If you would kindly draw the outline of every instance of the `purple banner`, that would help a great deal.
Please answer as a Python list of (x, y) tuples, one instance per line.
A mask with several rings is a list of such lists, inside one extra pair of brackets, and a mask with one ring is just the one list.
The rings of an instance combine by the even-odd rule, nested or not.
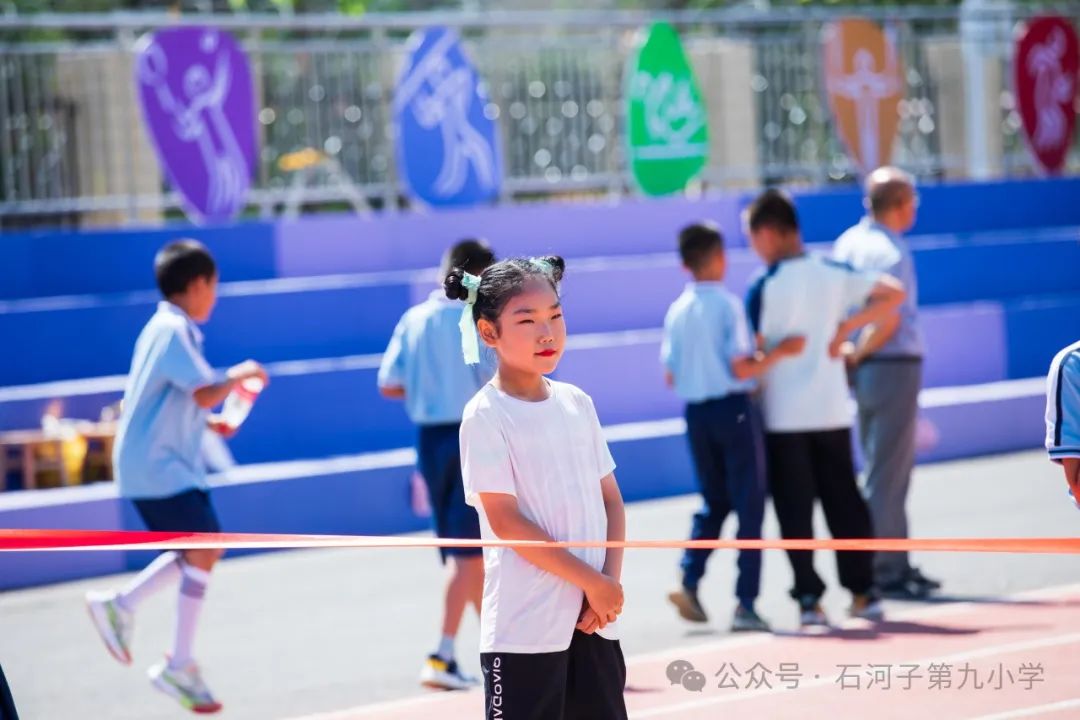
[(211, 27), (184, 27), (157, 31), (141, 38), (137, 48), (135, 78), (145, 124), (171, 186), (182, 196), (186, 213), (197, 223), (222, 221), (233, 218), (244, 206), (256, 164), (256, 143), (254, 125), (254, 104), (250, 69), (246, 55), (229, 33)]

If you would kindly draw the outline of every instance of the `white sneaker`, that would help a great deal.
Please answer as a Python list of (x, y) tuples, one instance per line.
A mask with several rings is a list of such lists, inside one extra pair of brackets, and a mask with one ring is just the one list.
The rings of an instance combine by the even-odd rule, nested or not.
[(436, 655), (430, 655), (425, 662), (420, 673), (420, 684), (426, 687), (445, 690), (466, 690), (480, 685), (480, 681), (476, 677), (469, 676), (460, 671), (456, 661), (444, 661)]
[(86, 596), (86, 606), (95, 627), (111, 655), (122, 664), (130, 665), (132, 661), (130, 649), (134, 625), (134, 615), (120, 607), (116, 599), (116, 592), (89, 592)]
[(216, 713), (222, 709), (222, 704), (215, 700), (202, 679), (198, 666), (192, 661), (186, 667), (179, 669), (171, 669), (166, 661), (149, 668), (148, 677), (155, 688), (177, 700), (185, 708), (193, 712), (203, 714)]

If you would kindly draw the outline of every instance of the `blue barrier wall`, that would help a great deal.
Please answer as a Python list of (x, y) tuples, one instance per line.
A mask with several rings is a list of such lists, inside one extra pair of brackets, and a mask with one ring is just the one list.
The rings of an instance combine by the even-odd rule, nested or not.
[[(921, 199), (917, 222), (911, 234), (960, 234), (1009, 230), (1025, 230), (1044, 227), (1080, 225), (1080, 178), (1002, 181), (989, 183), (961, 182), (922, 185), (919, 189)], [(831, 242), (863, 212), (861, 196), (857, 189), (847, 188), (829, 191), (817, 189), (794, 194), (804, 237), (811, 242)]]
[[(243, 284), (225, 287), (210, 321), (204, 328), (206, 356), (216, 365), (227, 366), (251, 357), (267, 362), (379, 352), (384, 349), (397, 321), (413, 299), (413, 287), (405, 281), (382, 284), (356, 283), (349, 287), (319, 288), (305, 291), (294, 288), (281, 290), (277, 281), (273, 290), (265, 291)], [(0, 386), (5, 386), (126, 373), (130, 367), (131, 355), (137, 335), (154, 312), (159, 299), (147, 291), (116, 298), (83, 298), (60, 307), (50, 300), (0, 304), (0, 337), (20, 338), (18, 352), (0, 353)]]
[(1005, 314), (1006, 330), (1008, 337), (1008, 370), (1010, 377), (1045, 376), (1055, 354), (1062, 348), (1080, 339), (1080, 297), (1069, 297), (1033, 299), (1010, 305)]
[[(319, 457), (407, 446), (413, 442), (413, 432), (400, 403), (384, 400), (375, 389), (378, 354), (316, 361), (281, 363), (269, 366), (274, 378), (242, 430), (230, 443), (238, 460), (247, 463)], [(659, 358), (659, 331), (651, 329), (645, 331), (572, 336), (556, 377), (586, 389), (594, 397), (602, 422), (611, 424), (672, 417), (681, 414), (681, 402), (664, 384)], [(994, 302), (927, 308), (922, 319), (929, 349), (923, 375), (927, 388), (994, 382), (1014, 377), (1009, 375), (1010, 348), (1021, 343), (1006, 336), (1006, 317), (1013, 311)], [(96, 418), (103, 406), (118, 399), (123, 381), (122, 376), (103, 381), (84, 381), (41, 387), (0, 389), (0, 430), (34, 427), (53, 397), (65, 397), (65, 417)], [(1023, 350), (1034, 356), (1052, 356), (1058, 346), (1053, 335), (1023, 334)], [(1056, 320), (1080, 335), (1080, 314), (1071, 313)]]
[[(694, 200), (676, 199), (504, 206), (432, 213), (392, 213), (367, 217), (327, 216), (288, 221), (243, 223), (222, 227), (198, 228), (182, 224), (120, 231), (43, 231), (0, 235), (0, 299), (153, 289), (152, 258), (159, 247), (177, 237), (194, 237), (206, 243), (216, 255), (226, 281), (434, 267), (446, 246), (464, 236), (488, 236), (503, 256), (555, 252), (571, 258), (671, 251), (677, 229), (692, 220), (709, 217), (720, 223), (731, 247), (745, 246), (738, 213), (753, 196), (748, 193), (720, 193)], [(981, 183), (950, 183), (921, 187), (922, 202), (915, 234), (971, 233), (1080, 224), (1080, 178)], [(848, 187), (794, 193), (807, 241), (830, 242), (863, 214), (858, 190)]]
[(152, 259), (160, 247), (177, 238), (188, 237), (200, 240), (211, 248), (225, 276), (232, 280), (271, 278), (275, 272), (274, 224), (254, 222), (219, 227), (200, 228), (182, 224), (150, 229), (69, 231), (40, 231), (0, 235), (0, 299), (116, 292), (155, 288)]
[[(112, 485), (91, 486), (44, 491), (0, 494), (0, 527), (19, 529), (55, 529), (117, 530), (125, 528), (121, 516), (121, 508)], [(120, 572), (128, 569), (122, 552), (33, 552), (29, 553), (0, 553), (0, 590)]]
[[(223, 367), (253, 356), (264, 362), (382, 352), (397, 319), (412, 302), (434, 288), (428, 275), (414, 271), (222, 284), (219, 305), (205, 330), (207, 357)], [(0, 353), (0, 386), (126, 373), (134, 339), (158, 301), (154, 292), (142, 292), (120, 295), (0, 302), (0, 337), (20, 338), (19, 353)], [(986, 300), (1016, 300), (1028, 297), (1080, 292), (1080, 283), (1073, 268), (1080, 266), (1080, 246), (1076, 230), (1034, 233), (1034, 238), (992, 236), (983, 241), (915, 240), (915, 259), (920, 281), (920, 300), (923, 307)], [(673, 251), (661, 254), (584, 260), (571, 264), (563, 288), (569, 328), (577, 334), (660, 327), (669, 303), (680, 293), (687, 279)], [(730, 251), (728, 286), (739, 295), (761, 263), (746, 249)]]
[(969, 302), (979, 300), (1009, 300), (1032, 296), (1080, 292), (1080, 280), (1075, 269), (1080, 266), (1080, 227), (1061, 230), (1013, 232), (1007, 234), (993, 233), (966, 237), (961, 241), (952, 236), (947, 239), (914, 241), (916, 249), (914, 255), (919, 283), (919, 301), (921, 305)]

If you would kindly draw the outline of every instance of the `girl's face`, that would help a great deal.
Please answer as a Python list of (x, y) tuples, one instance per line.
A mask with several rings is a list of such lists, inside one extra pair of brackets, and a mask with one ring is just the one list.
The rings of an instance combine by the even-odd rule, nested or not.
[(498, 327), (483, 318), (479, 321), (478, 328), (482, 341), (497, 352), (501, 366), (524, 372), (545, 375), (554, 371), (565, 348), (566, 328), (559, 298), (549, 282), (539, 277), (528, 281), (522, 292), (508, 301), (499, 317)]

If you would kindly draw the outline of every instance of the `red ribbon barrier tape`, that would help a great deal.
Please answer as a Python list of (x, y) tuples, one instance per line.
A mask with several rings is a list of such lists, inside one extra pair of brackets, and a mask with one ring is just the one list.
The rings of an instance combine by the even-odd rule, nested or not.
[(0, 552), (25, 551), (172, 550), (208, 548), (240, 549), (360, 548), (519, 547), (581, 548), (585, 547), (674, 549), (679, 548), (718, 549), (965, 552), (1037, 554), (1080, 554), (1080, 538), (951, 538), (929, 539), (850, 539), (682, 540), (639, 540), (592, 542), (489, 541), (444, 539), (428, 537), (231, 533), (214, 534), (198, 533), (41, 529), (0, 529)]

